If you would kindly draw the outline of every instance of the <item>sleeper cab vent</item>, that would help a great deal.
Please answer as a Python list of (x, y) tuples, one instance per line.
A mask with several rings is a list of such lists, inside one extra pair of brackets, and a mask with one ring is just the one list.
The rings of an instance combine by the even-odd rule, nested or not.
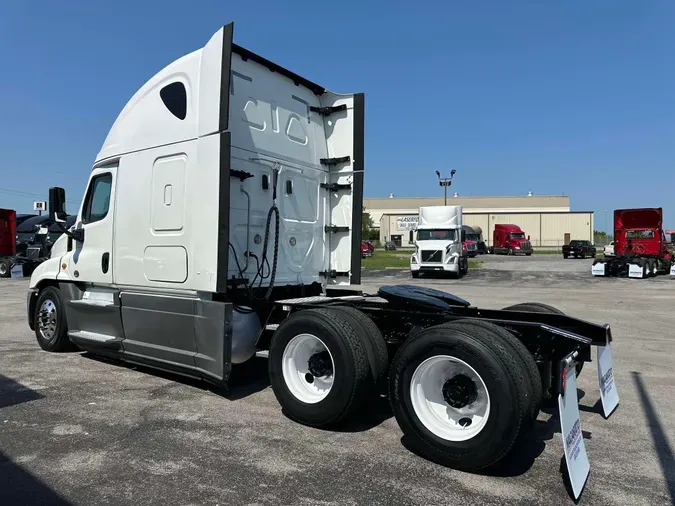
[(185, 86), (182, 82), (174, 82), (163, 87), (160, 91), (160, 98), (169, 111), (176, 117), (181, 120), (184, 120), (187, 114), (187, 94)]

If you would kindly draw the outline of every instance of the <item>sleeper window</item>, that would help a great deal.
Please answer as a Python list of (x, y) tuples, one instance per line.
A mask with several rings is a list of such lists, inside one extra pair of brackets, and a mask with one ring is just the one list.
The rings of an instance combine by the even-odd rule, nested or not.
[(106, 217), (109, 209), (112, 183), (112, 173), (106, 173), (95, 177), (92, 180), (86, 198), (82, 221), (85, 224), (99, 221)]

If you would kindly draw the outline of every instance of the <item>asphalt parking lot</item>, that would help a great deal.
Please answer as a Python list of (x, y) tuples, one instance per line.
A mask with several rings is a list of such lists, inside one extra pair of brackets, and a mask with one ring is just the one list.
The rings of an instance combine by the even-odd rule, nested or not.
[[(218, 394), (191, 380), (103, 362), (78, 353), (52, 354), (41, 351), (25, 321), (26, 280), (0, 280), (0, 504), (361, 505), (512, 504), (571, 504), (560, 475), (562, 444), (556, 414), (541, 413), (531, 439), (503, 465), (482, 475), (449, 470), (421, 459), (406, 449), (396, 423), (384, 402), (362, 420), (338, 432), (319, 431), (296, 424), (283, 415), (266, 380), (266, 360), (256, 359), (236, 372), (230, 394)], [(406, 269), (365, 272), (362, 287), (368, 292), (383, 284), (421, 284), (450, 291), (480, 306), (498, 308), (518, 302), (539, 301), (557, 306), (572, 315), (612, 325), (615, 375), (622, 404), (608, 421), (601, 418), (595, 364), (588, 364), (579, 380), (581, 420), (592, 471), (581, 503), (591, 505), (665, 505), (675, 500), (675, 376), (672, 371), (675, 354), (675, 281), (666, 276), (644, 280), (600, 279), (590, 277), (590, 260), (564, 260), (559, 257), (536, 255), (528, 258), (482, 257), (484, 269), (470, 271), (465, 279), (411, 279)]]

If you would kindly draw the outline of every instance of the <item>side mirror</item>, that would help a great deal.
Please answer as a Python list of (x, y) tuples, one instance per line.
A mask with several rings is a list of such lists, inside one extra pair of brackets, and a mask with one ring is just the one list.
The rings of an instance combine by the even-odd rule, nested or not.
[(466, 233), (463, 229), (461, 232), (461, 242), (463, 243), (466, 239)]
[(49, 216), (52, 221), (56, 223), (65, 223), (67, 215), (65, 209), (65, 190), (60, 187), (53, 187), (49, 189)]
[(528, 242), (530, 240), (530, 236), (528, 234), (527, 238)]

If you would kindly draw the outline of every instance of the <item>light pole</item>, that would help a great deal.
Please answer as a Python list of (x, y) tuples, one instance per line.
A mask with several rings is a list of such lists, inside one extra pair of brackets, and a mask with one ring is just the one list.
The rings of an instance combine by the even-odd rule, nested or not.
[(451, 170), (450, 174), (450, 178), (441, 178), (441, 174), (437, 169), (435, 172), (439, 180), (439, 185), (444, 188), (444, 205), (447, 205), (447, 188), (451, 186), (451, 181), (456, 172), (456, 170)]

